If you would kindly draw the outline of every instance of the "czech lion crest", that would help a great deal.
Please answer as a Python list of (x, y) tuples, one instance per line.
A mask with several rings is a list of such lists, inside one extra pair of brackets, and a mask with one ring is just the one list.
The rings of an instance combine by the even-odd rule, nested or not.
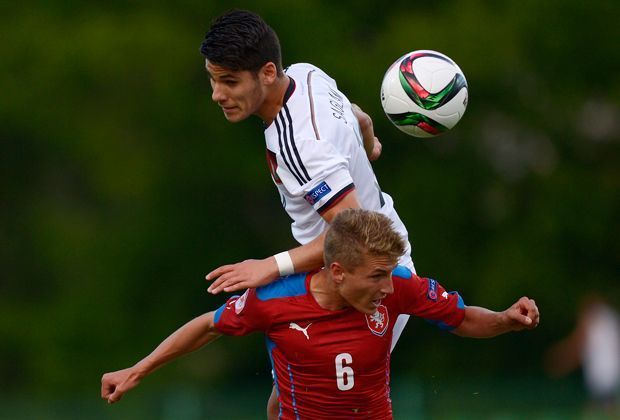
[(371, 315), (365, 314), (368, 327), (372, 333), (378, 336), (383, 336), (387, 330), (389, 323), (389, 317), (387, 309), (384, 305), (379, 305), (376, 311)]

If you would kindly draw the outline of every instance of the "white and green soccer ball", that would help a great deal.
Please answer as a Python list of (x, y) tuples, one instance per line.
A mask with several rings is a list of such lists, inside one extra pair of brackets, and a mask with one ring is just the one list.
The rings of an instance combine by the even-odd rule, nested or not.
[(456, 63), (444, 54), (429, 50), (419, 50), (405, 54), (393, 63), (386, 72), (381, 87), (381, 102), (386, 115), (397, 128), (409, 135), (417, 137), (433, 137), (441, 134), (453, 128), (462, 117), (467, 106), (468, 98), (468, 87), (464, 74)]

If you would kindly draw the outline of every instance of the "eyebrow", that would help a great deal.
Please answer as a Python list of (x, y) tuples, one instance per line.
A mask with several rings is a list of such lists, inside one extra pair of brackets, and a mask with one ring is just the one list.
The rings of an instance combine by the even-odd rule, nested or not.
[[(224, 74), (219, 76), (219, 79), (225, 79), (223, 80), (229, 79), (239, 80), (239, 77), (234, 75), (235, 74), (228, 73), (224, 73)], [(214, 79), (213, 75), (207, 70), (207, 72), (209, 76), (209, 78)]]
[(378, 268), (374, 269), (371, 273), (371, 275), (378, 274), (390, 273), (395, 269), (397, 265), (394, 266), (390, 268)]

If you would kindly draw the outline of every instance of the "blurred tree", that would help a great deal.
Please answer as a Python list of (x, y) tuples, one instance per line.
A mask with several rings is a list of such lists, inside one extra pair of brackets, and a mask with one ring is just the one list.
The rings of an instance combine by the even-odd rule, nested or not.
[[(269, 255), (292, 244), (285, 214), (279, 207), (262, 156), (264, 146), (258, 120), (230, 126), (210, 102), (210, 90), (198, 47), (211, 19), (231, 6), (225, 2), (66, 2), (3, 3), (0, 26), (0, 230), (0, 386), (14, 393), (60, 394), (93, 387), (101, 372), (130, 363), (185, 319), (221, 304), (224, 298), (207, 296), (203, 275), (222, 262)], [(241, 4), (262, 14), (280, 34), (286, 63), (310, 61), (332, 74), (351, 98), (372, 114), (384, 145), (383, 157), (374, 165), (385, 190), (398, 197), (399, 210), (410, 230), (417, 270), (461, 291), (467, 302), (503, 307), (517, 294), (530, 294), (538, 300), (543, 316), (540, 331), (527, 337), (507, 337), (487, 343), (453, 341), (415, 323), (395, 354), (396, 374), (458, 371), (463, 374), (537, 373), (543, 347), (570, 329), (572, 308), (585, 287), (604, 290), (610, 301), (619, 305), (620, 215), (620, 109), (618, 1), (490, 2), (486, 1), (396, 2), (380, 6), (369, 1), (331, 3), (317, 0), (301, 4), (266, 1)], [(470, 86), (469, 110), (456, 128), (441, 138), (424, 141), (404, 137), (383, 117), (377, 94), (385, 68), (399, 55), (413, 49), (436, 49), (449, 55), (463, 68)], [(161, 374), (161, 382), (193, 370), (202, 383), (267, 370), (260, 339), (249, 339), (247, 347), (227, 343)]]

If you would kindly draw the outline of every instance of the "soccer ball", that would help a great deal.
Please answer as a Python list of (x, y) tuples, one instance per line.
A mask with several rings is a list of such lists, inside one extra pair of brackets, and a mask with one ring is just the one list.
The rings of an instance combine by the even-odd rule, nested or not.
[(403, 55), (390, 66), (384, 77), (381, 88), (381, 102), (386, 115), (395, 126), (407, 134), (417, 137), (433, 137), (441, 134), (454, 127), (464, 114), (468, 99), (468, 88), (464, 74), (455, 62), (445, 55), (435, 51), (427, 50), (418, 50)]

